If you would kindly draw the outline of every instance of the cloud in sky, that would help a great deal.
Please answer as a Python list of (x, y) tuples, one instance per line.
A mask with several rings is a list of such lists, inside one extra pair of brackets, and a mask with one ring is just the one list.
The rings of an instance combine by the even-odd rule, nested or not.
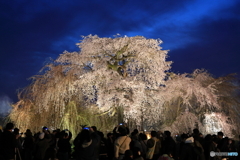
[(191, 72), (197, 68), (206, 68), (211, 73), (216, 76), (222, 76), (234, 72), (239, 72), (240, 66), (238, 63), (240, 56), (239, 40), (240, 36), (240, 3), (236, 0), (193, 0), (165, 1), (153, 0), (149, 1), (143, 0), (123, 0), (115, 1), (107, 0), (99, 1), (101, 0), (85, 1), (81, 0), (61, 1), (51, 1), (45, 0), (37, 1), (16, 0), (12, 1), (0, 1), (0, 46), (1, 50), (0, 59), (0, 76), (3, 77), (0, 81), (0, 94), (6, 94), (16, 101), (16, 90), (29, 84), (28, 78), (36, 74), (50, 57), (54, 59), (65, 50), (72, 51), (79, 51), (75, 44), (78, 43), (82, 35), (96, 34), (102, 37), (110, 37), (118, 33), (122, 35), (133, 36), (140, 35), (150, 38), (160, 38), (164, 42), (162, 45), (163, 49), (170, 50), (168, 60), (173, 60), (172, 70), (176, 72)]

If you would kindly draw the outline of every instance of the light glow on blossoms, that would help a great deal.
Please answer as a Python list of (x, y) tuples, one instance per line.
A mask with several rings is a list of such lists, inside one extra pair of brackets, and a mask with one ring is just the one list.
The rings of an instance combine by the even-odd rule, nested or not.
[(223, 130), (223, 128), (219, 114), (213, 113), (209, 113), (211, 114), (205, 114), (205, 118), (204, 123), (206, 131), (206, 133), (211, 134), (217, 134), (215, 133), (219, 132)]
[(205, 113), (205, 118), (203, 123), (204, 125), (206, 135), (207, 134), (215, 134), (220, 131), (224, 133), (224, 135), (228, 137), (233, 138), (234, 136), (232, 132), (233, 130), (237, 130), (237, 124), (230, 123), (230, 119), (223, 113), (207, 113), (206, 115)]

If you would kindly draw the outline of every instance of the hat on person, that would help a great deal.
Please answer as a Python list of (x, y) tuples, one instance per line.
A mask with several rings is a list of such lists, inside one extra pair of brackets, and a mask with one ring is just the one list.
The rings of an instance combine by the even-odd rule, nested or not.
[(185, 142), (186, 143), (194, 143), (194, 138), (192, 137), (190, 137), (186, 139)]

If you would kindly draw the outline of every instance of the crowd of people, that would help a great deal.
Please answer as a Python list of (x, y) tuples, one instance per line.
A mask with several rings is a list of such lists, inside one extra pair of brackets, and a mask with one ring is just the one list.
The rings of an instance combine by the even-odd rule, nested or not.
[(33, 134), (31, 130), (27, 129), (24, 133), (19, 133), (19, 129), (14, 127), (14, 123), (8, 123), (3, 130), (0, 130), (0, 160), (82, 160), (220, 160), (225, 159), (234, 160), (238, 160), (240, 156), (230, 156), (214, 154), (214, 153), (225, 152), (234, 152), (238, 153), (240, 145), (239, 142), (235, 142), (234, 140), (224, 136), (223, 132), (219, 132), (214, 135), (206, 135), (205, 137), (200, 133), (198, 129), (194, 129), (192, 133), (184, 133), (180, 135), (171, 135), (171, 131), (166, 131), (162, 132), (158, 131), (151, 131), (148, 138), (146, 132), (140, 132), (135, 128), (131, 133), (127, 125), (118, 125), (109, 133), (105, 137), (103, 132), (97, 130), (97, 126), (87, 127), (83, 127), (79, 134), (72, 140), (72, 133), (68, 129), (62, 130), (58, 129), (51, 132), (47, 127), (43, 127), (41, 132)]

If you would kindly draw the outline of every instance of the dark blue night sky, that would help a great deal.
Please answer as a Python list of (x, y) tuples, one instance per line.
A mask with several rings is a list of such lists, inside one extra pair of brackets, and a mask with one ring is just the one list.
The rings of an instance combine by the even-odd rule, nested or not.
[(17, 90), (30, 84), (28, 78), (38, 73), (50, 57), (54, 59), (65, 50), (70, 51), (79, 51), (75, 44), (78, 43), (82, 35), (96, 34), (101, 37), (111, 37), (117, 34), (131, 36), (140, 35), (149, 38), (160, 39), (164, 42), (162, 46), (164, 50), (170, 50), (168, 60), (174, 61), (171, 71), (178, 73), (191, 73), (194, 69), (203, 68), (207, 70), (216, 77), (224, 76), (230, 73), (240, 73), (240, 0), (234, 0), (144, 0), (68, 0), (64, 1), (36, 0), (0, 0), (0, 84), (0, 97), (8, 97), (13, 102), (17, 101)]

